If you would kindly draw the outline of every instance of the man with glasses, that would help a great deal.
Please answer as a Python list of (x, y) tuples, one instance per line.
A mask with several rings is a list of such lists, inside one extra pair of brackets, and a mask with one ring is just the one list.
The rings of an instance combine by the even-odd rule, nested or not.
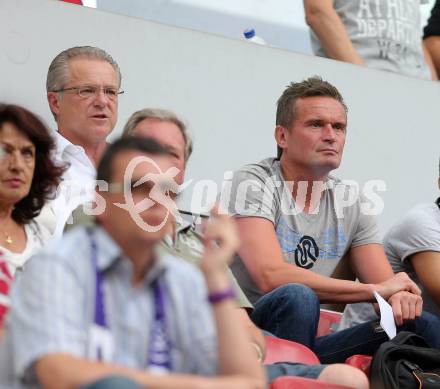
[(70, 165), (63, 177), (63, 184), (59, 189), (55, 200), (44, 209), (40, 217), (41, 221), (51, 229), (55, 235), (60, 235), (73, 210), (79, 206), (92, 200), (95, 183), (96, 167), (107, 145), (106, 139), (115, 126), (117, 119), (119, 95), (124, 92), (120, 90), (121, 82), (121, 73), (118, 65), (112, 57), (102, 49), (95, 47), (84, 46), (70, 48), (57, 55), (49, 66), (46, 85), (48, 102), (59, 131), (53, 133), (57, 144), (56, 160)]

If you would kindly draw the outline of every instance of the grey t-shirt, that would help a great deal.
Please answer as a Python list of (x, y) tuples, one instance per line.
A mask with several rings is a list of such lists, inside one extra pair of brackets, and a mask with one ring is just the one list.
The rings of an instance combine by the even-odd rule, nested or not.
[[(228, 199), (227, 208), (230, 214), (236, 217), (262, 217), (272, 222), (285, 259), (289, 263), (328, 276), (332, 274), (339, 261), (350, 248), (371, 243), (381, 243), (375, 217), (367, 215), (368, 203), (365, 198), (354, 193), (352, 187), (333, 177), (327, 180), (320, 202), (312, 212), (308, 214), (301, 212), (302, 208), (299, 201), (296, 204), (291, 195), (291, 186), (283, 180), (280, 169), (280, 162), (272, 157), (255, 164), (247, 165), (234, 174), (229, 196), (222, 194), (222, 200)], [(252, 303), (263, 295), (251, 278), (240, 258), (236, 257), (231, 267), (240, 285)], [(352, 205), (343, 207), (343, 201), (349, 202), (350, 193), (354, 196)]]
[[(419, 204), (408, 212), (401, 221), (400, 221), (389, 230), (384, 239), (384, 248), (389, 261), (393, 269), (394, 273), (405, 272), (418, 284), (422, 291), (423, 303), (423, 309), (435, 314), (440, 317), (440, 309), (435, 303), (421, 284), (415, 272), (409, 257), (414, 254), (425, 251), (431, 251), (440, 252), (440, 211), (438, 207), (435, 203)], [(340, 328), (343, 329), (370, 320), (375, 320), (377, 316), (371, 305), (372, 304), (354, 304), (347, 306)]]
[[(422, 33), (420, 5), (428, 0), (333, 0), (335, 10), (341, 19), (352, 42), (354, 47), (369, 67), (390, 71), (419, 78), (430, 79), (430, 72), (428, 67), (425, 63), (422, 44)], [(316, 55), (327, 57), (316, 35), (311, 31), (312, 46)]]

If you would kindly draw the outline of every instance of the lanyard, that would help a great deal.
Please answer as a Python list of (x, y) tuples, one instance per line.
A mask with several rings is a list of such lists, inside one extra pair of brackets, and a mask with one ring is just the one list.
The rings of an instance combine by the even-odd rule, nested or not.
[[(171, 361), (171, 342), (167, 325), (167, 320), (165, 307), (166, 295), (166, 291), (161, 282), (157, 280), (152, 283), (154, 307), (154, 319), (151, 326), (150, 331), (147, 366), (151, 372), (164, 373), (171, 371), (172, 366)], [(113, 341), (107, 320), (105, 310), (103, 283), (103, 276), (97, 265), (97, 245), (92, 231), (87, 229), (90, 241), (91, 251), (91, 257), (95, 272), (95, 304), (93, 325), (92, 332), (92, 352), (97, 360), (108, 360), (113, 351)]]

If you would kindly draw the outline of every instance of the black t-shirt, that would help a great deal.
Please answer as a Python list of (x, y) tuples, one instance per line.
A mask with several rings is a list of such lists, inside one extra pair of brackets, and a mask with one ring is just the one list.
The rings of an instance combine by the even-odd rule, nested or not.
[(424, 34), (423, 39), (425, 39), (431, 36), (440, 36), (440, 0), (436, 0), (436, 2), (431, 12), (431, 15), (425, 28), (424, 29)]

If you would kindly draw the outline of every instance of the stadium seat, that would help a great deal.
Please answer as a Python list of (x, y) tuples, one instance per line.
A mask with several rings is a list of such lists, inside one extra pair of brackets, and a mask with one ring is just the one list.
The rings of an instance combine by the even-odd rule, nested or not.
[(353, 355), (346, 360), (345, 363), (349, 365), (357, 368), (361, 370), (369, 377), (372, 358), (371, 356), (363, 355)]
[(271, 383), (270, 389), (348, 389), (347, 387), (333, 384), (326, 383), (324, 382), (306, 378), (296, 377), (291, 376), (282, 377), (278, 378)]
[(9, 297), (9, 292), (10, 286), (12, 282), (12, 276), (9, 271), (6, 262), (1, 258), (2, 254), (0, 252), (0, 330), (4, 325), (4, 321), (10, 304)]
[(74, 4), (81, 5), (82, 5), (82, 0), (62, 0), (62, 1)]
[(327, 335), (335, 331), (332, 326), (337, 324), (341, 321), (342, 317), (342, 313), (323, 309), (320, 309), (320, 318), (318, 326), (317, 337)]
[(266, 357), (264, 363), (266, 364), (270, 364), (278, 362), (296, 362), (306, 364), (319, 364), (320, 362), (317, 356), (307, 347), (298, 343), (278, 338), (267, 336), (265, 336), (266, 344)]

